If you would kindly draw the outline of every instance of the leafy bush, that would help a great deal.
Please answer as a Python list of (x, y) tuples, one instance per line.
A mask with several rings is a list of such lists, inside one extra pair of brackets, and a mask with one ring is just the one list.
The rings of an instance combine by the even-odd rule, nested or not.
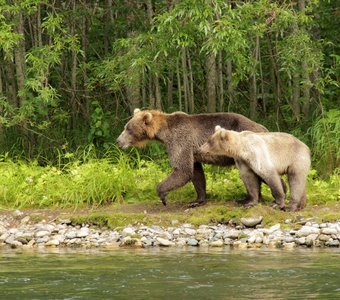
[(340, 149), (339, 145), (340, 137), (340, 110), (336, 109), (333, 109), (326, 112), (319, 118), (317, 120), (309, 130), (311, 136), (312, 142), (312, 152), (315, 164), (320, 171), (321, 175), (330, 175), (333, 171), (337, 172), (336, 169), (339, 168), (340, 156)]

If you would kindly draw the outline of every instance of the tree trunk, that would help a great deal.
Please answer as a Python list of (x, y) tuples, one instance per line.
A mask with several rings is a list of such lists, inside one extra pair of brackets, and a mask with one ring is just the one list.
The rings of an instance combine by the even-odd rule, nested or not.
[(259, 67), (260, 73), (261, 91), (262, 105), (262, 107), (263, 111), (265, 117), (266, 115), (266, 105), (267, 99), (265, 91), (264, 79), (263, 75), (262, 62), (261, 49), (260, 47), (258, 54)]
[(256, 36), (255, 47), (253, 56), (254, 60), (253, 71), (251, 75), (250, 76), (250, 118), (255, 120), (257, 116), (257, 106), (258, 102), (257, 97), (257, 84), (256, 71), (258, 59), (258, 56), (260, 44), (259, 36)]
[[(19, 41), (18, 45), (16, 46), (14, 50), (15, 66), (16, 76), (17, 86), (17, 90), (18, 92), (22, 90), (23, 90), (24, 86), (25, 76), (25, 57), (26, 53), (25, 49), (24, 28), (24, 21), (23, 17), (22, 12), (18, 12), (17, 16), (18, 20), (17, 24), (16, 25), (16, 33), (17, 33), (22, 37)], [(23, 96), (22, 96), (18, 98), (19, 102), (17, 103), (17, 107), (21, 106), (20, 105), (20, 102), (23, 101)]]
[(155, 93), (155, 103), (156, 109), (160, 110), (162, 109), (161, 96), (161, 90), (159, 81), (159, 77), (157, 76), (154, 77)]
[[(153, 78), (154, 87), (155, 107), (160, 110), (161, 110), (162, 106), (161, 99), (161, 90), (160, 86), (159, 77), (158, 75), (151, 75), (152, 80)], [(147, 8), (147, 12), (149, 24), (151, 27), (153, 24), (153, 20), (154, 12), (153, 7), (152, 0), (147, 0), (146, 3)]]
[(7, 96), (8, 101), (11, 105), (12, 107), (17, 108), (18, 108), (17, 92), (17, 87), (16, 89), (17, 83), (16, 84), (15, 70), (14, 72), (15, 67), (13, 63), (8, 59), (5, 59), (4, 67), (4, 71), (5, 77), (4, 76), (5, 82), (5, 93)]
[(218, 91), (219, 107), (219, 111), (222, 112), (224, 111), (224, 95), (223, 76), (223, 70), (222, 55), (222, 51), (219, 51), (218, 56), (218, 63), (217, 67), (218, 73), (218, 83), (219, 88)]
[(42, 33), (41, 29), (42, 31), (41, 20), (41, 6), (43, 4), (40, 4), (39, 6), (38, 4), (37, 13), (37, 24), (36, 22), (37, 26), (37, 30), (36, 28), (37, 34), (36, 32), (38, 45), (40, 47), (43, 45), (42, 40)]
[(194, 113), (195, 108), (194, 97), (194, 89), (193, 78), (193, 74), (191, 60), (189, 51), (186, 48), (188, 66), (189, 80), (189, 113)]
[(207, 84), (207, 112), (216, 112), (216, 86), (217, 86), (216, 82), (217, 80), (215, 56), (212, 53), (207, 56), (206, 61), (206, 70), (207, 74), (206, 78)]
[[(72, 128), (75, 128), (76, 120), (78, 114), (77, 99), (77, 54), (75, 50), (72, 50), (71, 59), (71, 100), (70, 98), (71, 103), (71, 107), (72, 113), (71, 111), (72, 121)], [(73, 21), (71, 25), (71, 35), (74, 36), (75, 34), (75, 22)], [(75, 15), (76, 7), (76, 0), (72, 0), (72, 10)]]
[(269, 52), (269, 56), (271, 65), (270, 70), (270, 74), (272, 79), (274, 98), (275, 98), (275, 102), (276, 120), (277, 130), (280, 130), (280, 117), (279, 119), (280, 113), (281, 92), (281, 83), (280, 79), (275, 60), (276, 54), (272, 46), (272, 37), (270, 33), (269, 34), (269, 40), (268, 44)]
[(104, 45), (104, 50), (105, 54), (108, 54), (110, 50), (111, 46), (111, 38), (110, 27), (113, 21), (112, 6), (112, 0), (105, 0), (105, 4), (104, 23), (105, 28)]
[[(82, 87), (84, 92), (84, 100), (82, 104), (83, 114), (86, 120), (89, 120), (90, 116), (90, 106), (89, 95), (88, 90), (86, 85), (88, 78), (86, 63), (87, 63), (87, 55), (88, 41), (87, 37), (88, 31), (88, 23), (87, 16), (84, 15), (82, 18), (82, 25), (81, 42), (83, 54), (82, 59), (83, 64), (82, 71), (83, 79), (83, 83)], [(86, 7), (86, 0), (84, 0), (84, 4)]]
[(293, 75), (292, 82), (292, 95), (291, 102), (293, 115), (295, 120), (298, 120), (300, 116), (301, 111), (300, 108), (300, 77), (296, 70)]
[(184, 101), (184, 111), (187, 112), (188, 112), (188, 100), (189, 88), (188, 75), (186, 57), (186, 50), (184, 47), (181, 49), (182, 59), (182, 67), (183, 83)]
[(177, 59), (176, 68), (177, 79), (178, 97), (179, 105), (179, 109), (181, 112), (183, 108), (182, 105), (182, 92), (181, 81), (180, 74), (179, 59)]
[(167, 101), (168, 109), (172, 110), (173, 108), (173, 87), (174, 75), (172, 70), (170, 70), (168, 74), (167, 87)]
[[(304, 116), (308, 116), (310, 107), (310, 100), (311, 102), (310, 95), (310, 78), (308, 68), (308, 62), (306, 61), (302, 61), (301, 65), (302, 69), (302, 73), (303, 87), (302, 91), (303, 93), (303, 98), (304, 102), (302, 110), (304, 115)], [(305, 0), (298, 0), (298, 6), (299, 10), (303, 13), (305, 13)]]
[(230, 111), (234, 101), (234, 96), (232, 80), (232, 64), (231, 60), (227, 60), (226, 64), (227, 66), (227, 92), (229, 100), (228, 105), (228, 111)]

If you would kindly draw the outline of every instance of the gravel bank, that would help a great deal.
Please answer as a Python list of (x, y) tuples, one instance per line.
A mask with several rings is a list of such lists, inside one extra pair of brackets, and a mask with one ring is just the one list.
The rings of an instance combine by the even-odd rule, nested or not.
[(266, 228), (262, 225), (263, 217), (253, 218), (242, 218), (238, 224), (219, 225), (201, 225), (196, 227), (191, 224), (178, 225), (176, 221), (172, 222), (173, 226), (165, 228), (158, 226), (145, 226), (141, 224), (131, 225), (113, 230), (105, 228), (99, 228), (91, 227), (86, 224), (73, 226), (70, 220), (42, 221), (35, 223), (31, 222), (30, 216), (24, 216), (20, 211), (16, 211), (11, 215), (0, 217), (0, 248), (71, 247), (117, 247), (121, 246), (140, 247), (226, 247), (249, 248), (259, 248), (263, 247), (291, 249), (297, 247), (340, 247), (340, 221), (329, 223), (317, 223), (311, 219), (302, 219), (297, 223), (292, 224), (290, 220), (286, 220), (286, 227), (279, 224)]

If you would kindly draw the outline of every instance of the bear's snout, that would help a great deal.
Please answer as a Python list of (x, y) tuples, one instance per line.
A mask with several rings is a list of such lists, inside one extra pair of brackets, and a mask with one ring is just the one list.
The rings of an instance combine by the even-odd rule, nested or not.
[(129, 147), (129, 144), (124, 141), (125, 140), (123, 136), (123, 133), (117, 138), (116, 143), (117, 144), (119, 148), (123, 149), (123, 150)]
[(203, 154), (209, 154), (209, 146), (207, 144), (203, 144), (199, 149), (199, 151)]

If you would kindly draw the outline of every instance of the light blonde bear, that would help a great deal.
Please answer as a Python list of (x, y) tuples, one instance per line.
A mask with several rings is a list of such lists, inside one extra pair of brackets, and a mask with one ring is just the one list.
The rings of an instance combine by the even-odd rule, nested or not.
[(215, 132), (200, 149), (203, 153), (213, 155), (225, 155), (234, 158), (242, 179), (248, 191), (247, 183), (251, 177), (258, 175), (267, 183), (270, 188), (277, 207), (281, 209), (285, 208), (284, 202), (285, 196), (285, 192), (281, 183), (280, 175), (287, 174), (290, 188), (290, 199), (288, 207), (286, 209), (290, 211), (296, 211), (305, 207), (307, 199), (306, 196), (306, 185), (308, 172), (311, 164), (311, 157), (309, 148), (302, 142), (290, 134), (278, 132), (262, 132), (256, 133), (249, 131), (238, 132), (224, 129), (219, 126), (215, 126)]

